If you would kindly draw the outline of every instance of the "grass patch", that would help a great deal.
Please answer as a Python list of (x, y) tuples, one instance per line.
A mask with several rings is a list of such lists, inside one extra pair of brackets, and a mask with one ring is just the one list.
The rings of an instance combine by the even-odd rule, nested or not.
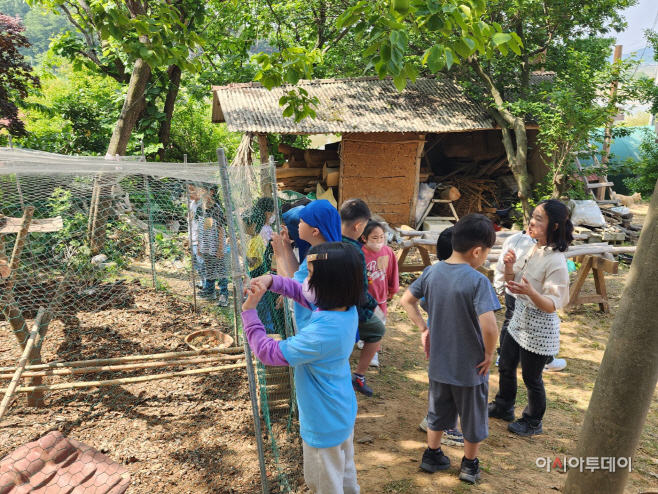
[(417, 492), (417, 488), (415, 482), (410, 477), (390, 482), (384, 485), (384, 492), (388, 494), (413, 494)]

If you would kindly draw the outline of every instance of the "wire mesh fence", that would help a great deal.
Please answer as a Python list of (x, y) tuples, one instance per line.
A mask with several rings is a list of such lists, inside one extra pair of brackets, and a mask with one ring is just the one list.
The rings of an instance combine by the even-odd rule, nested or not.
[[(222, 152), (218, 156), (222, 173), (223, 194), (229, 213), (228, 232), (233, 250), (232, 261), (232, 279), (238, 280), (238, 286), (249, 284), (250, 280), (263, 274), (276, 272), (275, 260), (270, 242), (272, 233), (281, 231), (281, 219), (277, 194), (274, 162), (256, 166), (227, 166)], [(261, 410), (272, 453), (278, 467), (277, 482), (282, 490), (290, 490), (302, 484), (300, 465), (301, 455), (301, 441), (296, 420), (296, 401), (294, 393), (294, 381), (292, 368), (266, 366), (258, 362), (256, 368)], [(277, 339), (284, 339), (293, 335), (292, 319), (284, 298), (272, 292), (267, 292), (258, 304), (257, 313), (268, 334)], [(243, 300), (241, 288), (238, 299), (240, 304)]]
[[(291, 379), (270, 377), (268, 369), (252, 366), (251, 355), (242, 338), (239, 315), (239, 264), (233, 264), (248, 237), (229, 236), (231, 223), (246, 235), (244, 217), (236, 217), (221, 192), (219, 164), (174, 164), (82, 158), (3, 148), (0, 152), (0, 444), (0, 494), (48, 485), (53, 492), (70, 491), (78, 485), (90, 492), (208, 492), (296, 492), (301, 466)], [(259, 245), (247, 262), (271, 269), (271, 257)], [(275, 312), (271, 325), (284, 338), (290, 331)], [(252, 199), (274, 203), (271, 186), (266, 197), (259, 191)]]

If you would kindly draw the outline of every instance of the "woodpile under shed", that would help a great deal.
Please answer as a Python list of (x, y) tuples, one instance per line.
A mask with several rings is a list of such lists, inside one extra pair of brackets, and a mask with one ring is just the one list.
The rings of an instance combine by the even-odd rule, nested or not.
[(315, 191), (318, 183), (322, 183), (324, 190), (329, 186), (338, 186), (338, 179), (340, 162), (337, 150), (300, 149), (286, 144), (279, 144), (278, 151), (284, 154), (286, 161), (278, 166), (276, 171), (278, 186), (281, 190), (290, 190), (301, 193)]

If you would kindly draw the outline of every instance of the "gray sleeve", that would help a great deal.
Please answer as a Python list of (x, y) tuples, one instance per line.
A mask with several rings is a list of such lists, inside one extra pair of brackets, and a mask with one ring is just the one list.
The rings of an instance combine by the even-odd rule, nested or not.
[(425, 283), (427, 268), (421, 275), (418, 279), (411, 284), (408, 289), (412, 295), (416, 298), (421, 299), (425, 296)]
[(500, 303), (493, 287), (487, 278), (486, 279), (483, 275), (478, 281), (475, 292), (474, 301), (475, 310), (478, 316), (490, 311), (495, 311), (501, 309)]

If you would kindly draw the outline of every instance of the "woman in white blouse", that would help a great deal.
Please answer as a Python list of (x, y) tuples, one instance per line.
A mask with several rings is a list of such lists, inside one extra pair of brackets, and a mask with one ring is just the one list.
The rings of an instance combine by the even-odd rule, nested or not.
[[(560, 320), (556, 312), (568, 302), (569, 276), (565, 256), (561, 253), (566, 251), (573, 240), (573, 229), (566, 206), (558, 200), (542, 201), (535, 209), (529, 222), (528, 234), (538, 242), (521, 267), (523, 273), (520, 282), (514, 282), (516, 254), (512, 248), (504, 255), (505, 271), (505, 281), (510, 292), (516, 295), (516, 306), (505, 337), (501, 343), (499, 367), (500, 379), (500, 389), (494, 401), (489, 404), (489, 416), (511, 422), (508, 427), (509, 431), (525, 436), (530, 436), (542, 433), (542, 419), (546, 409), (546, 397), (542, 374), (548, 360), (558, 353)], [(517, 391), (517, 369), (520, 362), (522, 369), (522, 377), (528, 393), (528, 404), (521, 417), (515, 421), (514, 408)]]

